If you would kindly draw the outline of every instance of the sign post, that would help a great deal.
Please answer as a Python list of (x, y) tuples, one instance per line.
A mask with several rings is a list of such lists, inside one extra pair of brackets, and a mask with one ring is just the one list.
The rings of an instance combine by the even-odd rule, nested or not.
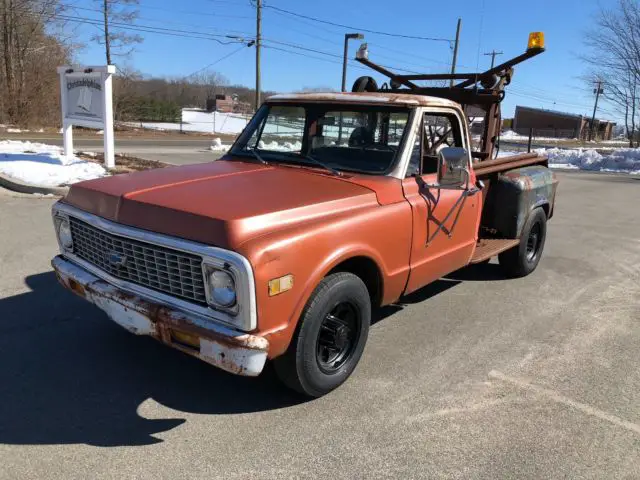
[(103, 130), (105, 167), (113, 168), (115, 164), (112, 92), (112, 77), (116, 70), (112, 64), (107, 66), (62, 66), (57, 69), (60, 77), (61, 87), (61, 100), (64, 152), (67, 157), (73, 155), (73, 136), (72, 129), (73, 125)]

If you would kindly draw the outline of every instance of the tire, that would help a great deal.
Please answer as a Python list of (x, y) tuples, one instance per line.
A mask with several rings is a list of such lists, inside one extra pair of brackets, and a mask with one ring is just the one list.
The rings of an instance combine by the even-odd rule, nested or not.
[(499, 264), (507, 276), (515, 278), (527, 276), (535, 270), (541, 258), (545, 243), (546, 237), (546, 224), (547, 218), (543, 208), (536, 208), (530, 215), (523, 229), (520, 244), (511, 249), (499, 254)]
[(274, 360), (275, 371), (282, 382), (288, 387), (309, 397), (319, 397), (333, 390), (345, 382), (355, 369), (360, 359), (367, 340), (371, 317), (371, 300), (366, 286), (358, 276), (345, 272), (339, 272), (326, 276), (313, 292), (301, 316), (296, 333), (286, 353)]
[(367, 76), (364, 76), (357, 78), (352, 87), (352, 92), (378, 92), (378, 86), (376, 81), (373, 77)]

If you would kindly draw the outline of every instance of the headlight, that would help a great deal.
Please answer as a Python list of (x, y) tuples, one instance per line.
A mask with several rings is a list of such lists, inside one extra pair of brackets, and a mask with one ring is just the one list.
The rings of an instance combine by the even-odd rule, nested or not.
[(68, 218), (60, 217), (56, 217), (57, 231), (60, 244), (63, 249), (69, 251), (73, 250), (73, 242), (70, 225)]
[(233, 276), (229, 273), (225, 271), (214, 269), (210, 269), (208, 278), (209, 298), (213, 307), (221, 307), (225, 309), (230, 309), (236, 305), (237, 299), (237, 295), (235, 282)]

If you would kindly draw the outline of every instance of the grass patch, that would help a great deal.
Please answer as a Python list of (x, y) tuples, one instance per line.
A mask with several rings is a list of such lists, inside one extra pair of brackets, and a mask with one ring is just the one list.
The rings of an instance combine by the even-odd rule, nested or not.
[[(172, 165), (162, 162), (124, 155), (116, 155), (115, 160), (116, 165), (114, 168), (108, 169), (109, 173), (115, 175), (155, 169), (168, 167)], [(81, 152), (77, 155), (84, 160), (104, 165), (104, 157), (103, 153), (99, 153), (94, 156), (85, 155)]]

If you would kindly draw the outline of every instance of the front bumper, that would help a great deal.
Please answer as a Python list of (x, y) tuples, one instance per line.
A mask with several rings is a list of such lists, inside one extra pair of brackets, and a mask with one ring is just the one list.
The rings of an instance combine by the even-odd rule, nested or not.
[(57, 255), (52, 261), (52, 265), (61, 284), (76, 294), (90, 301), (107, 313), (112, 320), (131, 332), (140, 335), (149, 335), (172, 347), (185, 352), (226, 371), (243, 376), (256, 376), (261, 373), (266, 361), (269, 343), (265, 338), (236, 331), (195, 315), (182, 312), (117, 288), (62, 257)]

